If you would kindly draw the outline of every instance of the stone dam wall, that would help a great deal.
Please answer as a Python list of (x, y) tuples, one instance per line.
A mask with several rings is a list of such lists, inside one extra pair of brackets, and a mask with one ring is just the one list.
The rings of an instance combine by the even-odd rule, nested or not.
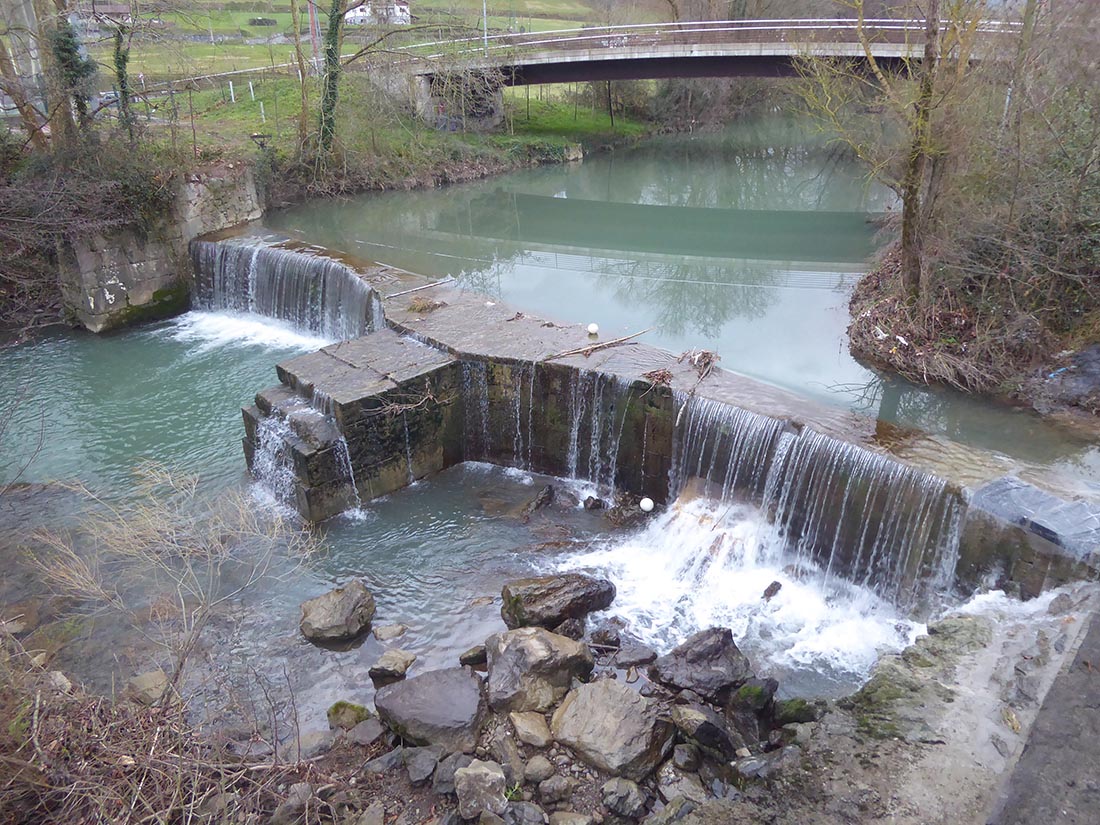
[(616, 490), (668, 504), (687, 488), (718, 501), (748, 501), (760, 507), (796, 556), (873, 587), (884, 597), (916, 610), (952, 587), (970, 591), (981, 583), (1016, 582), (1027, 596), (1071, 580), (1095, 577), (1100, 550), (1100, 514), (1092, 504), (1065, 501), (1033, 484), (1001, 476), (999, 464), (980, 452), (923, 434), (884, 427), (857, 414), (816, 404), (771, 386), (716, 368), (703, 379), (694, 366), (654, 347), (632, 341), (602, 349), (577, 325), (565, 326), (530, 316), (476, 294), (383, 267), (359, 268), (384, 307), (385, 328), (277, 365), (279, 385), (262, 391), (244, 412), (244, 448), (252, 471), (274, 479), (282, 497), (310, 521), (321, 521), (361, 502), (386, 494), (462, 461), (475, 460), (592, 482), (605, 497)]

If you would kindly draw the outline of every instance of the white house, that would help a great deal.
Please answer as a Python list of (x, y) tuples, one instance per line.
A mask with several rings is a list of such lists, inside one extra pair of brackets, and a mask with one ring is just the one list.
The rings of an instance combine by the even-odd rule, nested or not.
[(411, 21), (411, 14), (408, 0), (365, 0), (361, 4), (347, 11), (345, 15), (345, 24), (350, 25), (409, 25)]

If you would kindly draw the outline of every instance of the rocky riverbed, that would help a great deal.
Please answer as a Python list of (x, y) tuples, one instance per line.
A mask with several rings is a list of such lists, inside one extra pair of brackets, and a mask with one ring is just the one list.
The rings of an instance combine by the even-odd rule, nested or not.
[[(505, 586), (503, 618), (508, 628), (470, 649), (454, 667), (400, 678), (378, 691), (374, 711), (348, 703), (330, 714), (334, 731), (314, 745), (314, 771), (327, 780), (291, 786), (271, 822), (300, 822), (324, 809), (327, 819), (361, 825), (392, 823), (578, 825), (589, 823), (823, 823), (985, 823), (1022, 749), (1043, 698), (1077, 643), (1098, 598), (1096, 585), (1081, 585), (1025, 603), (997, 593), (978, 598), (958, 614), (941, 619), (901, 655), (885, 657), (860, 692), (838, 701), (779, 700), (775, 680), (758, 678), (728, 630), (712, 627), (660, 657), (636, 643), (616, 621), (586, 624), (586, 614), (614, 603), (611, 583), (573, 574), (519, 581)], [(361, 609), (362, 596), (349, 600), (349, 610)]]

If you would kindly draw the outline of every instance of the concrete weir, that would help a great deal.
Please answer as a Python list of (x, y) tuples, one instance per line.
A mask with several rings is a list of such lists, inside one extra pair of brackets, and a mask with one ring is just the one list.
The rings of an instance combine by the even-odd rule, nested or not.
[(278, 364), (279, 385), (258, 393), (255, 404), (244, 409), (246, 455), (253, 473), (265, 476), (281, 497), (314, 523), (460, 462), (474, 460), (589, 481), (608, 496), (614, 490), (669, 503), (688, 488), (715, 499), (752, 502), (760, 507), (793, 554), (874, 589), (902, 606), (920, 611), (952, 588), (969, 591), (983, 582), (1014, 581), (1030, 596), (1070, 580), (1095, 577), (1100, 556), (1100, 509), (1094, 503), (1068, 502), (1028, 481), (1004, 477), (1003, 465), (991, 454), (803, 399), (791, 393), (715, 367), (703, 377), (696, 364), (635, 340), (605, 347), (578, 325), (563, 325), (535, 317), (450, 283), (435, 283), (388, 267), (348, 265), (378, 297), (384, 315), (369, 333)]

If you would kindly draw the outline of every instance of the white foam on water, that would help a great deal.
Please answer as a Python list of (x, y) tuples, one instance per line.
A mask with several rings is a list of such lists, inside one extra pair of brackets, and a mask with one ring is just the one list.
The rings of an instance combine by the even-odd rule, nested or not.
[(510, 480), (525, 486), (533, 486), (535, 481), (531, 473), (523, 469), (511, 467), (507, 467), (502, 470), (504, 476)]
[[(862, 682), (883, 653), (900, 651), (926, 628), (899, 615), (893, 607), (870, 591), (834, 577), (827, 579), (822, 570), (794, 566), (783, 550), (769, 544), (773, 533), (756, 508), (738, 505), (732, 508), (701, 499), (677, 503), (651, 520), (646, 528), (630, 536), (608, 540), (559, 564), (560, 568), (593, 570), (611, 579), (619, 591), (610, 612), (627, 620), (633, 633), (662, 653), (701, 629), (717, 626), (729, 627), (760, 675), (776, 675), (788, 692), (843, 693)], [(762, 594), (775, 581), (783, 586), (771, 600), (765, 601)]]
[(199, 352), (227, 346), (257, 346), (272, 349), (284, 349), (312, 351), (332, 343), (330, 339), (296, 331), (288, 323), (252, 314), (215, 311), (196, 311), (186, 312), (170, 323), (170, 337), (181, 342), (196, 344)]

